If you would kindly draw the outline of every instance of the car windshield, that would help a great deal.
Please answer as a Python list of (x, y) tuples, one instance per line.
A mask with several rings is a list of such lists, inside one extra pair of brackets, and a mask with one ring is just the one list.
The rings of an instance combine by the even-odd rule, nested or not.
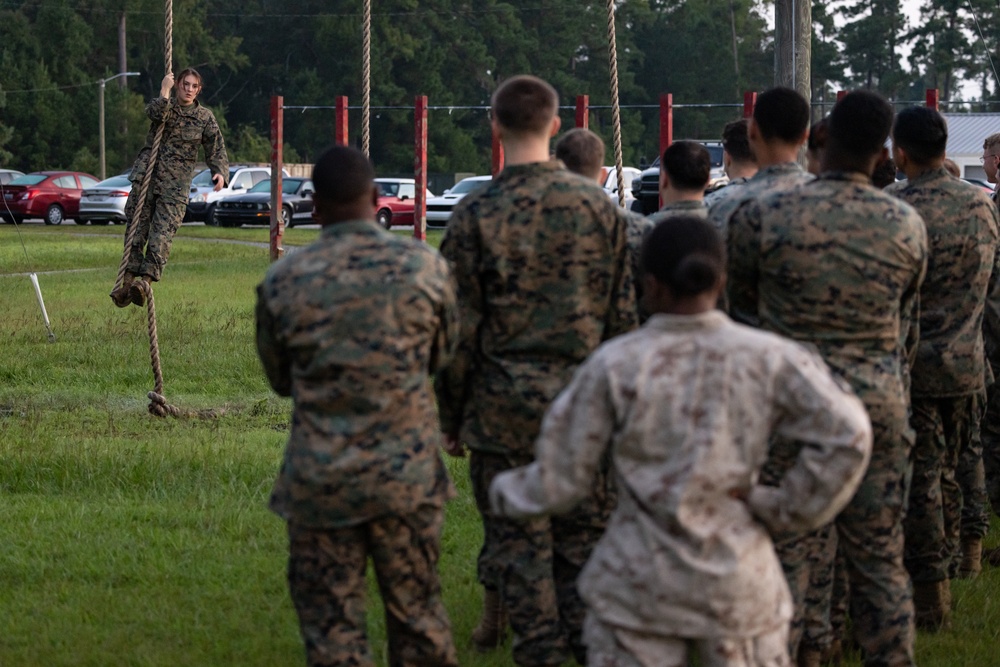
[[(282, 181), (282, 194), (293, 194), (296, 192), (303, 180), (299, 178), (284, 178)], [(271, 180), (265, 180), (259, 182), (250, 189), (247, 193), (269, 193), (271, 189)]]
[(399, 191), (400, 184), (397, 182), (389, 182), (377, 181), (381, 196), (397, 196)]
[(112, 177), (98, 183), (95, 187), (106, 187), (115, 188), (126, 187), (130, 185), (130, 182), (127, 176), (120, 176), (122, 175)]
[(470, 179), (464, 179), (450, 189), (449, 194), (465, 194), (470, 192), (483, 183), (485, 181)]
[(710, 154), (712, 167), (719, 167), (723, 165), (723, 148), (720, 146), (711, 145), (706, 147)]
[(7, 185), (34, 185), (40, 183), (48, 177), (43, 174), (26, 174), (18, 177), (10, 181)]
[[(210, 169), (206, 168), (197, 174), (192, 180), (192, 186), (199, 187), (213, 187), (212, 177), (212, 173)], [(229, 174), (229, 181), (231, 181), (237, 170), (236, 168), (231, 168)]]

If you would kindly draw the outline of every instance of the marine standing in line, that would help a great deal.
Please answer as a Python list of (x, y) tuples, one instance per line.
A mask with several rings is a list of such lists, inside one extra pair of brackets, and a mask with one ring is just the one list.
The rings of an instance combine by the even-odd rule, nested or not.
[[(736, 324), (715, 307), (724, 283), (723, 239), (705, 220), (678, 215), (654, 227), (642, 245), (644, 309), (653, 314), (641, 329), (605, 342), (581, 367), (545, 415), (534, 464), (498, 475), (489, 491), (494, 510), (513, 517), (563, 512), (588, 495), (592, 479), (608, 460), (621, 494), (610, 524), (578, 581), (589, 609), (584, 630), (592, 667), (677, 667), (689, 664), (688, 653), (700, 653), (700, 664), (713, 667), (788, 667), (787, 636), (792, 603), (767, 531), (805, 530), (830, 520), (849, 500), (861, 479), (871, 448), (871, 427), (862, 404), (813, 352), (785, 338)], [(808, 440), (778, 488), (757, 484), (757, 476), (768, 454), (769, 439), (775, 433)]]
[(823, 172), (817, 180), (743, 206), (732, 216), (729, 227), (729, 275), (731, 312), (766, 329), (816, 346), (831, 368), (849, 382), (869, 411), (876, 438), (871, 463), (856, 495), (836, 519), (837, 536), (848, 565), (851, 616), (855, 634), (865, 654), (866, 665), (914, 666), (914, 618), (909, 576), (903, 563), (903, 513), (905, 504), (906, 474), (914, 438), (909, 421), (908, 360), (916, 345), (919, 314), (918, 297), (927, 262), (927, 238), (923, 221), (912, 207), (872, 187), (869, 174), (887, 152), (884, 146), (893, 119), (893, 108), (874, 92), (854, 91), (839, 101), (829, 116), (829, 138), (823, 153)]
[(458, 326), (455, 289), (445, 260), (426, 244), (388, 233), (374, 222), (378, 193), (370, 160), (354, 147), (333, 147), (319, 158), (313, 171), (315, 218), (323, 227), (319, 240), (273, 265), (257, 289), (257, 349), (271, 385), (279, 395), (294, 397), (292, 423), (281, 469), (271, 495), (270, 508), (287, 522), (289, 541), (288, 581), (310, 667), (375, 666), (366, 636), (366, 563), (371, 558), (384, 601), (389, 665), (458, 666), (437, 572), (444, 501), (454, 493), (440, 454), (441, 437), (429, 378), (448, 361), (457, 344)]
[(703, 197), (705, 205), (709, 208), (721, 200), (737, 193), (758, 171), (758, 165), (748, 139), (748, 119), (742, 118), (725, 125), (722, 135), (724, 169), (729, 179), (728, 183)]
[(711, 156), (702, 143), (694, 141), (676, 141), (666, 148), (661, 156), (659, 180), (660, 195), (663, 203), (660, 209), (648, 217), (655, 224), (669, 217), (680, 215), (693, 215), (697, 217), (706, 217), (707, 209), (704, 203), (704, 192), (710, 180)]
[(798, 154), (808, 135), (810, 110), (809, 104), (797, 91), (787, 88), (778, 87), (767, 90), (758, 97), (747, 130), (749, 146), (755, 157), (758, 170), (745, 184), (713, 203), (709, 208), (709, 219), (724, 236), (733, 213), (744, 203), (755, 200), (767, 193), (791, 188), (811, 180), (811, 176), (802, 169), (797, 160)]
[[(555, 146), (555, 157), (563, 162), (570, 171), (591, 179), (600, 184), (604, 182), (603, 175), (603, 168), (605, 157), (605, 144), (597, 134), (585, 128), (573, 128), (560, 137)], [(634, 212), (624, 210), (628, 225), (628, 244), (630, 255), (630, 263), (638, 305), (641, 300), (641, 289), (639, 259), (639, 254), (643, 237), (653, 227), (653, 221)], [(639, 317), (644, 319), (639, 306)]]
[[(911, 107), (898, 112), (892, 132), (894, 162), (908, 177), (885, 191), (914, 206), (925, 221), (929, 242), (927, 274), (920, 291), (920, 339), (911, 373), (912, 420), (916, 434), (909, 502), (905, 523), (905, 562), (913, 583), (917, 627), (934, 630), (950, 625), (951, 608), (950, 579), (962, 572), (966, 577), (979, 573), (982, 539), (989, 528), (981, 448), (977, 432), (984, 407), (985, 357), (982, 331), (984, 307), (991, 276), (997, 267), (996, 254), (1000, 230), (997, 208), (980, 189), (951, 176), (943, 166), (948, 133), (945, 118), (933, 108)], [(956, 477), (968, 469), (964, 480)]]
[(571, 652), (585, 665), (585, 648), (581, 640), (584, 606), (576, 590), (576, 578), (605, 527), (611, 507), (603, 479), (596, 479), (590, 497), (574, 513), (557, 519), (520, 522), (493, 514), (486, 493), (496, 474), (533, 461), (533, 445), (544, 412), (578, 366), (601, 342), (635, 327), (637, 318), (627, 244), (628, 226), (623, 212), (594, 181), (567, 171), (560, 161), (549, 159), (549, 142), (559, 129), (557, 92), (545, 82), (532, 76), (515, 76), (501, 83), (492, 100), (492, 123), (504, 147), (506, 166), (492, 182), (463, 198), (453, 212), (440, 250), (450, 261), (458, 284), (462, 335), (455, 361), (435, 381), (442, 426), (450, 452), (461, 456), (465, 444), (471, 449), (470, 474), (476, 502), (484, 523), (484, 545), (478, 560), (478, 577), (485, 589), (483, 620), (473, 637), (480, 649), (495, 646), (502, 633), (489, 631), (503, 624), (499, 606), (505, 604), (514, 633), (513, 656), (517, 665), (539, 667), (562, 664)]
[[(126, 204), (126, 215), (129, 226), (138, 225), (134, 236), (122, 285), (110, 295), (116, 306), (143, 305), (146, 293), (132, 282), (140, 279), (148, 283), (160, 280), (170, 252), (173, 237), (183, 220), (199, 146), (204, 148), (206, 163), (211, 171), (215, 190), (225, 187), (229, 173), (229, 163), (222, 135), (214, 115), (196, 100), (202, 88), (202, 77), (195, 69), (187, 68), (180, 73), (177, 80), (175, 100), (169, 97), (174, 84), (173, 74), (167, 74), (162, 81), (160, 95), (146, 106), (146, 115), (152, 120), (145, 145), (138, 155), (129, 177), (133, 185)], [(165, 123), (157, 159), (140, 220), (134, 219), (143, 180), (149, 166), (150, 152), (159, 126)]]

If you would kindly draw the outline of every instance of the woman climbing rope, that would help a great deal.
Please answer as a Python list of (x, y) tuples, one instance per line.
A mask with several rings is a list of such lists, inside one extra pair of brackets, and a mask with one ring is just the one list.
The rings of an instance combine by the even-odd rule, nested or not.
[[(174, 85), (174, 77), (170, 72), (162, 79), (160, 95), (146, 106), (146, 113), (152, 122), (144, 148), (140, 151), (130, 175), (133, 186), (126, 207), (129, 229), (126, 238), (128, 256), (125, 276), (110, 295), (116, 306), (125, 308), (129, 303), (144, 306), (146, 291), (133, 283), (159, 281), (168, 258), (173, 238), (183, 219), (199, 145), (204, 147), (206, 164), (211, 169), (215, 190), (225, 187), (229, 172), (228, 160), (223, 138), (214, 115), (197, 101), (202, 85), (201, 74), (189, 67), (181, 72), (176, 83), (176, 99), (170, 100), (170, 92)], [(137, 207), (144, 191), (140, 186), (149, 167), (153, 169), (143, 206)], [(159, 155), (151, 161), (151, 151), (161, 124), (163, 128)]]

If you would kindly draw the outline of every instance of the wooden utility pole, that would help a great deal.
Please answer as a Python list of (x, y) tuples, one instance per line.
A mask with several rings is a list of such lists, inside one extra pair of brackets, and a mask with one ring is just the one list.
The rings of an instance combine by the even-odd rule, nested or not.
[(807, 101), (811, 99), (811, 39), (812, 33), (811, 10), (811, 0), (775, 0), (775, 85), (793, 88), (803, 95)]

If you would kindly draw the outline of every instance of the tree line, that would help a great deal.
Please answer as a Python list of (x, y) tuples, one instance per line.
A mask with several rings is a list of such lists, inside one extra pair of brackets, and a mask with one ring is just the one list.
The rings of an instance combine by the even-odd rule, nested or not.
[[(405, 173), (413, 169), (413, 98), (424, 93), (433, 107), (429, 119), (429, 171), (487, 173), (491, 156), (487, 105), (497, 82), (514, 73), (533, 72), (554, 84), (568, 108), (579, 94), (590, 95), (591, 127), (610, 142), (611, 123), (606, 2), (586, 0), (372, 0), (371, 93), (371, 114), (371, 155), (380, 173)], [(98, 81), (125, 69), (141, 75), (108, 82), (105, 93), (108, 174), (128, 169), (149, 128), (142, 108), (157, 93), (164, 70), (164, 0), (0, 0), (0, 166), (31, 170), (60, 167), (98, 172)], [(352, 106), (360, 105), (362, 86), (362, 0), (245, 0), (232, 6), (206, 0), (173, 0), (173, 68), (196, 67), (206, 79), (201, 101), (216, 112), (233, 162), (269, 160), (269, 97), (281, 94), (289, 107), (331, 107), (338, 95), (347, 95)], [(739, 116), (743, 90), (763, 90), (773, 84), (774, 46), (769, 20), (772, 5), (762, 0), (618, 0), (616, 24), (625, 161), (636, 165), (655, 156), (658, 144), (658, 98), (665, 91), (675, 95), (675, 138), (717, 139), (725, 122)], [(813, 0), (812, 90), (814, 103), (832, 102), (837, 90), (861, 86), (873, 88), (894, 99), (920, 99), (925, 86), (940, 88), (943, 100), (955, 99), (960, 80), (977, 81), (979, 101), (996, 101), (999, 92), (987, 52), (999, 63), (1000, 5), (994, 0), (926, 0), (920, 25), (908, 25), (898, 0)], [(333, 140), (333, 109), (310, 108), (285, 110), (285, 160), (308, 162)], [(351, 109), (350, 139), (360, 140), (361, 113)], [(902, 47), (912, 48), (909, 65), (900, 56)], [(573, 125), (573, 111), (563, 112), (564, 126)]]

